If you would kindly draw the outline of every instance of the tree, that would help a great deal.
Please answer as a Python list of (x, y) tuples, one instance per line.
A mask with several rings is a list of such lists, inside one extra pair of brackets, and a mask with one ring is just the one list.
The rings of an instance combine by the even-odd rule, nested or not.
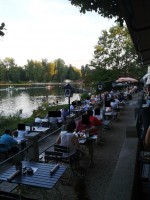
[(117, 20), (115, 21), (121, 22), (119, 23), (123, 24), (123, 17), (121, 16), (119, 3), (118, 0), (68, 0), (70, 1), (72, 5), (79, 7), (80, 7), (80, 12), (82, 13), (86, 13), (86, 11), (94, 11), (98, 13), (102, 16), (104, 17), (111, 18), (115, 17)]
[[(94, 57), (92, 61), (91, 60), (91, 65), (95, 68), (98, 73), (95, 72), (95, 77), (102, 73), (99, 71), (103, 72), (103, 68), (111, 71), (113, 70), (113, 74), (111, 75), (112, 79), (114, 79), (119, 76), (125, 76), (129, 75), (137, 78), (141, 75), (137, 73), (141, 67), (134, 47), (132, 41), (128, 32), (127, 27), (121, 27), (118, 25), (111, 27), (108, 32), (107, 30), (102, 31), (102, 36), (99, 37), (97, 45), (95, 46)], [(137, 69), (135, 70), (134, 70), (134, 74), (132, 69)]]
[(6, 30), (5, 27), (5, 23), (1, 23), (0, 28), (0, 36), (4, 36), (5, 35), (4, 30)]

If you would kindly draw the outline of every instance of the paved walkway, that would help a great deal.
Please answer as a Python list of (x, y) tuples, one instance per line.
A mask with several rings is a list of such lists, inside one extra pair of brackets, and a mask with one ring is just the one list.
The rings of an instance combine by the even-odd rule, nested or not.
[(87, 186), (87, 190), (92, 200), (104, 200), (105, 198), (105, 194), (107, 193), (107, 189), (114, 171), (120, 152), (126, 136), (126, 127), (134, 125), (135, 120), (134, 115), (134, 107), (136, 106), (137, 98), (138, 97), (134, 97), (133, 99), (129, 101), (129, 104), (127, 104), (125, 109), (120, 112), (117, 120), (112, 123), (112, 126), (110, 130), (105, 130), (103, 137), (103, 139), (100, 144), (101, 145), (96, 145), (95, 150), (95, 167), (92, 169), (88, 169), (86, 184)]

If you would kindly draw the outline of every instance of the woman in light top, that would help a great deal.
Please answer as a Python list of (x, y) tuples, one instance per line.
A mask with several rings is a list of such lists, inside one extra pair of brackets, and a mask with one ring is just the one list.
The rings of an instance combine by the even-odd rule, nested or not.
[[(74, 132), (76, 128), (76, 124), (74, 120), (70, 120), (69, 122), (68, 120), (66, 127), (66, 131), (61, 131), (59, 136), (58, 137), (56, 141), (57, 142), (55, 143), (60, 145), (69, 147), (70, 152), (69, 155), (70, 156), (71, 160), (75, 165), (76, 169), (79, 169), (80, 168), (79, 161), (79, 155), (80, 145), (78, 139), (75, 135)], [(68, 154), (65, 154), (64, 152), (64, 156), (68, 156)]]

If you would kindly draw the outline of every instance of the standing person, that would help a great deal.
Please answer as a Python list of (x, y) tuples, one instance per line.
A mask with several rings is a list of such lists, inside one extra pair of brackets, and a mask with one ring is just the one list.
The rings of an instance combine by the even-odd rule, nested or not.
[[(74, 120), (70, 120), (69, 122), (68, 120), (66, 127), (66, 131), (61, 131), (61, 132), (57, 139), (56, 140), (56, 144), (60, 144), (60, 145), (69, 147), (70, 152), (69, 155), (73, 164), (75, 165), (76, 170), (80, 170), (79, 157), (80, 145), (77, 137), (73, 134), (76, 128), (76, 124)], [(67, 153), (66, 157), (68, 155)], [(65, 154), (64, 155), (65, 157)]]
[(0, 137), (0, 144), (5, 144), (5, 148), (0, 148), (0, 152), (7, 151), (12, 155), (16, 154), (17, 152), (18, 154), (19, 148), (17, 147), (18, 143), (10, 134), (11, 134), (9, 129), (7, 129), (3, 132), (5, 133)]

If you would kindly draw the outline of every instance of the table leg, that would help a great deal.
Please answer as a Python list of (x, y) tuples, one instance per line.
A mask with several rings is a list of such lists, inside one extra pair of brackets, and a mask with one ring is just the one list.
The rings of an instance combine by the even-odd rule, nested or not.
[(89, 165), (90, 168), (92, 168), (94, 164), (93, 160), (94, 158), (94, 151), (93, 140), (91, 140), (87, 142), (87, 145), (89, 153), (90, 160)]

